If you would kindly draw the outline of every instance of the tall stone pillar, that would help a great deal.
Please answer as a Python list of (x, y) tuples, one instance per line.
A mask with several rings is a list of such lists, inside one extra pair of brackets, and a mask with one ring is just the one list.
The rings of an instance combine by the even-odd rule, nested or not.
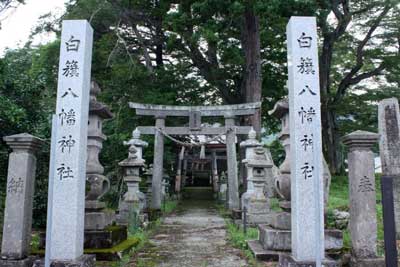
[[(163, 168), (164, 144), (164, 136), (160, 131), (156, 131), (155, 135), (154, 152), (153, 172), (152, 187), (152, 194), (151, 209), (161, 209), (162, 186)], [(165, 125), (165, 116), (157, 116), (156, 119), (156, 123), (155, 127), (158, 129), (164, 129)]]
[(379, 132), (381, 136), (380, 141), (380, 153), (382, 169), (382, 174), (395, 177), (393, 180), (393, 190), (394, 206), (396, 229), (396, 238), (400, 240), (400, 113), (398, 101), (396, 98), (383, 99), (379, 104), (379, 114), (378, 118), (379, 126)]
[(343, 137), (343, 143), (349, 148), (348, 157), (349, 192), (350, 200), (350, 229), (352, 244), (352, 256), (351, 265), (359, 267), (374, 266), (384, 266), (384, 260), (377, 258), (377, 229), (376, 206), (375, 174), (374, 169), (374, 155), (372, 148), (378, 141), (379, 135), (374, 133), (362, 131), (356, 131)]
[(228, 131), (226, 138), (227, 163), (228, 173), (228, 208), (231, 210), (236, 210), (240, 208), (239, 194), (238, 189), (238, 171), (236, 149), (236, 134), (234, 129), (235, 125), (235, 116), (225, 116), (225, 126)]
[(11, 147), (13, 151), (9, 156), (9, 160), (7, 182), (7, 190), (3, 230), (0, 266), (27, 266), (32, 263), (32, 259), (28, 258), (30, 248), (33, 198), (36, 167), (36, 159), (35, 154), (40, 148), (44, 142), (40, 139), (28, 134), (24, 133), (5, 137), (2, 139)]

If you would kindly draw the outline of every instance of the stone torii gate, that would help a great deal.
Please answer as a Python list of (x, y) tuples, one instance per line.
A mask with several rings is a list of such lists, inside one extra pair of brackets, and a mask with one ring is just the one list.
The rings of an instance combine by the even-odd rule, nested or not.
[[(130, 102), (129, 107), (135, 109), (137, 115), (150, 116), (155, 116), (155, 126), (146, 126), (138, 127), (139, 131), (143, 134), (155, 135), (154, 154), (152, 188), (152, 196), (151, 207), (157, 209), (161, 209), (161, 186), (163, 171), (164, 139), (164, 135), (226, 135), (227, 166), (228, 170), (228, 206), (230, 210), (239, 209), (238, 176), (237, 169), (236, 142), (236, 135), (247, 135), (251, 128), (250, 126), (235, 126), (235, 119), (240, 116), (246, 116), (253, 115), (261, 106), (261, 102), (248, 103), (232, 105), (210, 106), (180, 106), (158, 105), (134, 103)], [(165, 120), (167, 116), (184, 117), (189, 117), (189, 127), (165, 127)], [(225, 117), (225, 127), (201, 127), (201, 117)]]

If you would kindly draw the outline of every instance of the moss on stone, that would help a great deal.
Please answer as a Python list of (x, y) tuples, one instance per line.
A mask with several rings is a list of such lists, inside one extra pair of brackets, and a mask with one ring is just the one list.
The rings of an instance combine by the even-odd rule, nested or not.
[(84, 252), (86, 254), (107, 253), (113, 253), (125, 251), (133, 247), (137, 246), (140, 242), (141, 241), (139, 238), (135, 237), (129, 237), (128, 239), (117, 245), (113, 247), (104, 249), (85, 249)]

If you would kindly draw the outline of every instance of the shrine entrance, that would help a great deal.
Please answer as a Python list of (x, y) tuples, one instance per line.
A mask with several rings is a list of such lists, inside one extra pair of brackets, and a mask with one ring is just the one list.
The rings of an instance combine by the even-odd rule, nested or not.
[[(219, 161), (224, 161), (226, 166), (227, 182), (228, 188), (227, 201), (229, 210), (239, 209), (239, 188), (236, 142), (237, 144), (237, 135), (247, 135), (251, 131), (251, 126), (238, 126), (236, 119), (242, 116), (254, 115), (261, 106), (261, 102), (232, 105), (210, 106), (178, 106), (143, 104), (130, 102), (128, 106), (136, 110), (136, 115), (151, 116), (155, 117), (155, 126), (141, 126), (137, 129), (143, 134), (155, 135), (152, 187), (151, 209), (161, 209), (161, 191), (163, 171), (164, 138), (170, 139), (180, 148), (177, 166), (175, 190), (178, 194), (184, 186), (211, 186), (215, 193), (218, 188), (219, 176), (223, 170), (218, 165)], [(169, 127), (164, 124), (167, 117), (188, 117), (188, 126), (176, 127)], [(223, 117), (226, 125), (214, 124), (202, 124), (202, 117)], [(188, 141), (177, 140), (175, 136), (184, 136), (190, 137)], [(193, 147), (200, 152), (193, 154)]]

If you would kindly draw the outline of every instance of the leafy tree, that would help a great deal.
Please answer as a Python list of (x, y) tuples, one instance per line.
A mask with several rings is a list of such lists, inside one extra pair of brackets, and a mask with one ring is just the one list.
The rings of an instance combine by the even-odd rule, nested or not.
[[(336, 173), (342, 170), (342, 161), (340, 153), (340, 132), (338, 122), (338, 116), (345, 100), (355, 86), (368, 79), (383, 75), (385, 70), (394, 62), (399, 62), (399, 52), (387, 49), (395, 47), (398, 42), (399, 30), (399, 10), (398, 1), (381, 1), (367, 0), (351, 2), (347, 0), (339, 1), (333, 0), (329, 1), (318, 1), (317, 5), (320, 10), (318, 18), (322, 39), (322, 47), (320, 57), (320, 83), (322, 99), (322, 119), (324, 147), (324, 152), (332, 172)], [(329, 15), (334, 14), (335, 23), (330, 23)]]
[(1, 21), (5, 19), (9, 14), (9, 12), (10, 10), (15, 8), (20, 4), (25, 2), (25, 0), (0, 0), (0, 30), (1, 28)]

